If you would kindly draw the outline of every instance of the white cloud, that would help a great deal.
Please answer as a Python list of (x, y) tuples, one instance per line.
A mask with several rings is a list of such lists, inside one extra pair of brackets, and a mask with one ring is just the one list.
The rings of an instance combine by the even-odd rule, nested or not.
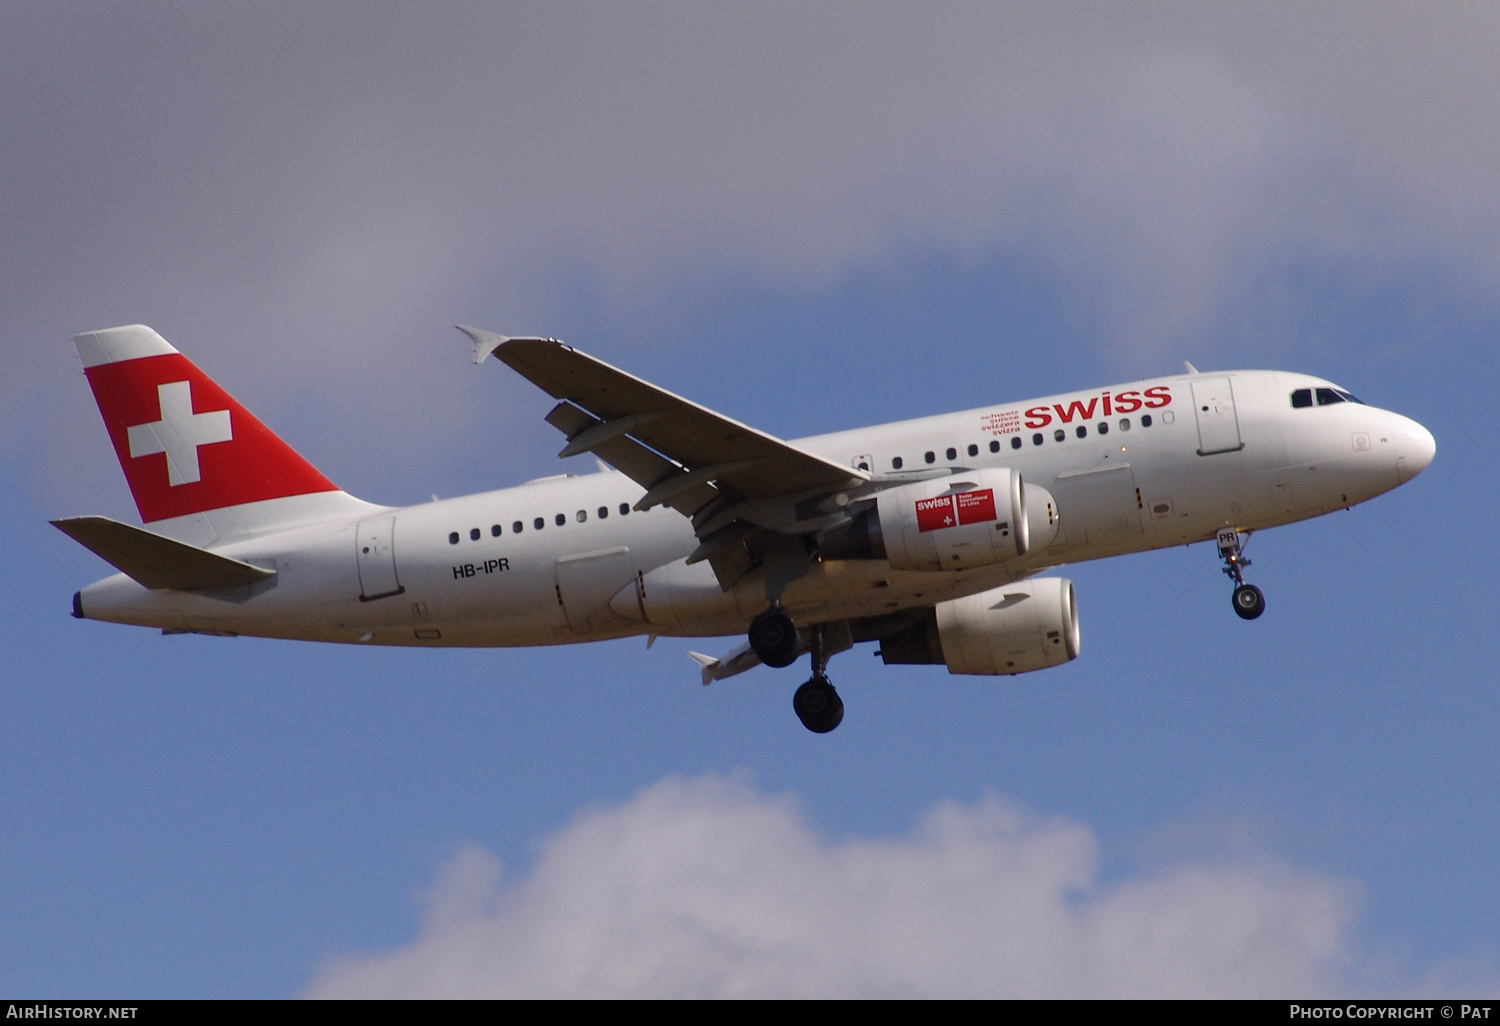
[(761, 795), (741, 780), (709, 778), (663, 780), (620, 806), (586, 812), (550, 839), (527, 876), (502, 887), (499, 861), (479, 847), (467, 847), (440, 870), (419, 937), (395, 951), (338, 958), (321, 970), (307, 993), (320, 997), (601, 997), (898, 996), (1155, 997), (1312, 995), (1339, 991), (1350, 961), (1347, 932), (1355, 912), (1356, 886), (1260, 856), (1185, 862), (1118, 881), (1101, 882), (1093, 832), (1074, 820), (1033, 816), (994, 796), (970, 806), (946, 801), (928, 812), (909, 835), (894, 838), (829, 840), (807, 825), (794, 800)]

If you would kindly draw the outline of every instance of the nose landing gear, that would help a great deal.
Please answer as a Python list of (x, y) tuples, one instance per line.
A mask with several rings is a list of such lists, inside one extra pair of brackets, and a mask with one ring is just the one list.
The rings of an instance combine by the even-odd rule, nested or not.
[(1252, 564), (1242, 556), (1249, 537), (1248, 531), (1243, 542), (1236, 527), (1224, 527), (1217, 531), (1216, 542), (1220, 556), (1226, 565), (1221, 569), (1236, 584), (1232, 596), (1232, 603), (1235, 613), (1244, 620), (1257, 619), (1265, 611), (1265, 599), (1259, 587), (1244, 583), (1242, 570)]

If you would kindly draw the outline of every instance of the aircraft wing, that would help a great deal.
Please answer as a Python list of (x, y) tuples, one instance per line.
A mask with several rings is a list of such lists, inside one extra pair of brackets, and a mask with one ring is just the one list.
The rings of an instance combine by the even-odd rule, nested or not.
[(871, 474), (825, 459), (674, 394), (550, 338), (503, 336), (459, 325), (473, 341), (476, 364), (492, 354), (561, 402), (545, 418), (568, 437), (561, 458), (591, 451), (646, 489), (637, 510), (664, 504), (691, 518), (700, 546), (686, 558), (689, 564), (707, 560), (725, 590), (756, 566), (767, 566), (769, 593), (778, 594), (783, 583), (807, 571), (807, 547), (798, 537), (849, 519), (844, 513), (850, 492), (870, 483)]
[(570, 442), (559, 455), (569, 456), (590, 450), (647, 489), (639, 508), (663, 503), (691, 516), (721, 496), (742, 500), (802, 497), (858, 487), (871, 479), (868, 474), (823, 458), (683, 398), (552, 339), (503, 337), (461, 326), (475, 341), (478, 360), (488, 351), (549, 394), (564, 402), (546, 418), (566, 434)]

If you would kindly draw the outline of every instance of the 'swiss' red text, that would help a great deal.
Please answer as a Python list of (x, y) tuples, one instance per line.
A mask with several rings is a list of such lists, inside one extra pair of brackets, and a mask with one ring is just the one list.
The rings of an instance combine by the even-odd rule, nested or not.
[(1152, 386), (1141, 392), (1129, 390), (1112, 394), (1107, 391), (1084, 400), (1073, 400), (1067, 403), (1033, 407), (1025, 410), (1026, 426), (1033, 429), (1049, 426), (1055, 419), (1061, 423), (1090, 420), (1096, 416), (1107, 417), (1117, 414), (1131, 413), (1141, 409), (1158, 409), (1168, 406), (1172, 401), (1170, 386)]

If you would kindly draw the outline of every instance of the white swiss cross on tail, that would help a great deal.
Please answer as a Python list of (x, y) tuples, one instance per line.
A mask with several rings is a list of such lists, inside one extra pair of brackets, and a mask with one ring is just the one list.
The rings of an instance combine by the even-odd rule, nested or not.
[(197, 447), (204, 445), (232, 441), (231, 413), (226, 409), (195, 414), (192, 409), (191, 386), (189, 381), (184, 380), (157, 385), (160, 419), (154, 422), (130, 426), (127, 431), (131, 458), (166, 453), (169, 485), (174, 486), (198, 482), (202, 479)]

